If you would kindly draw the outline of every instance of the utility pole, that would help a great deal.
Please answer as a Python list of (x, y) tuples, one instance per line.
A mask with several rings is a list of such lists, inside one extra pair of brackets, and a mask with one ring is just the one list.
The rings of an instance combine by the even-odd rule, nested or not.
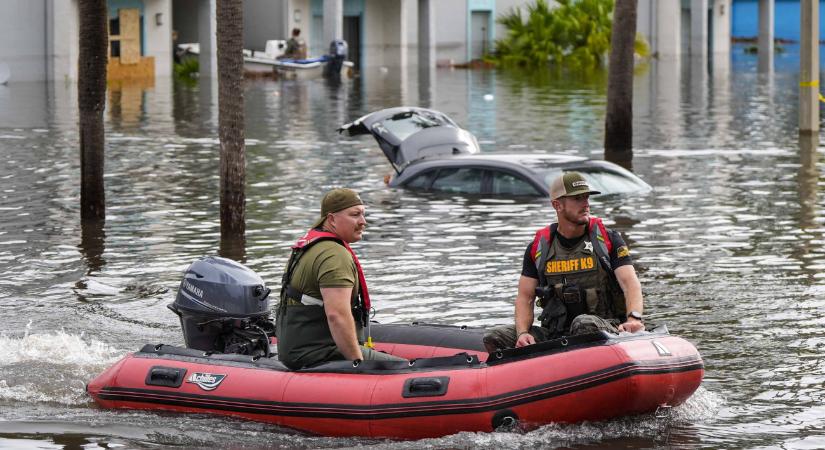
[(807, 132), (815, 132), (819, 130), (819, 0), (802, 0), (800, 6), (801, 28), (799, 98), (800, 106), (799, 129), (800, 133)]

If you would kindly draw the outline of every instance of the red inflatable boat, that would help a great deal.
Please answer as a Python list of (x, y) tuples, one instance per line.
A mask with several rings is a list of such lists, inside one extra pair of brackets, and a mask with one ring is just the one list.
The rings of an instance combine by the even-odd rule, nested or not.
[(685, 340), (668, 334), (664, 326), (654, 331), (618, 336), (600, 333), (570, 337), (488, 354), (482, 344), (483, 330), (431, 325), (371, 325), (377, 349), (411, 360), (398, 362), (360, 361), (336, 361), (296, 371), (288, 370), (272, 352), (275, 328), (269, 317), (269, 291), (259, 276), (241, 264), (220, 257), (207, 257), (193, 263), (186, 271), (172, 309), (179, 316), (187, 348), (151, 344), (124, 358), (88, 384), (87, 391), (101, 407), (159, 410), (230, 415), (328, 436), (358, 436), (414, 439), (441, 436), (464, 431), (491, 431), (503, 425), (517, 425), (527, 430), (548, 423), (607, 419), (624, 415), (651, 412), (660, 407), (679, 405), (699, 387), (703, 374), (703, 362), (696, 349)]
[(680, 405), (699, 387), (703, 376), (703, 362), (695, 347), (685, 340), (669, 334), (664, 327), (648, 332), (618, 336), (601, 333), (571, 337), (489, 354), (482, 349), (482, 330), (451, 326), (413, 325), (372, 325), (377, 348), (412, 360), (408, 362), (334, 362), (298, 371), (287, 370), (275, 357), (254, 357), (236, 354), (221, 354), (165, 345), (149, 345), (127, 356), (88, 384), (87, 392), (104, 408), (127, 408), (230, 415), (327, 436), (357, 436), (411, 439), (442, 436), (463, 431), (491, 431), (502, 425), (514, 425), (529, 429), (553, 422), (573, 422), (604, 419), (656, 411), (659, 407)]

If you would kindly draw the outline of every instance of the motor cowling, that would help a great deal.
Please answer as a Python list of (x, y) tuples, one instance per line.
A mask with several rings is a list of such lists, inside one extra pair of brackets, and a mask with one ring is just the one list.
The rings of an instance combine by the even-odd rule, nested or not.
[(325, 76), (339, 78), (343, 64), (347, 57), (348, 53), (348, 46), (347, 42), (341, 39), (335, 39), (330, 43), (329, 52), (327, 56), (329, 60), (324, 68), (325, 70)]
[(348, 52), (348, 45), (346, 41), (341, 39), (336, 39), (330, 42), (329, 55), (334, 58), (346, 59)]
[(269, 353), (268, 336), (275, 330), (269, 318), (270, 311), (268, 297), (270, 292), (261, 277), (246, 266), (225, 258), (210, 256), (193, 262), (185, 271), (174, 303), (167, 306), (179, 316), (184, 337), (187, 347), (210, 352), (254, 354)]

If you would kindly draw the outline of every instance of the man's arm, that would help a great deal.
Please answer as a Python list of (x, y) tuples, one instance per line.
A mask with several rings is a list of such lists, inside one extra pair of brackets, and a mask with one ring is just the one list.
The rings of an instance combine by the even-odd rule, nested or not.
[[(627, 312), (634, 311), (643, 313), (643, 300), (641, 286), (633, 266), (631, 265), (624, 265), (615, 269), (614, 273), (621, 288), (625, 296)], [(627, 318), (625, 322), (618, 327), (619, 331), (635, 332), (644, 330), (644, 324), (639, 320), (632, 318)]]
[(517, 337), (515, 346), (518, 348), (536, 343), (534, 337), (528, 333), (533, 325), (534, 315), (535, 291), (539, 280), (522, 275), (519, 280), (517, 297), (515, 301), (515, 321)]
[(348, 360), (364, 359), (357, 339), (355, 323), (351, 310), (351, 304), (352, 288), (324, 288), (320, 288), (324, 304), (324, 308), (331, 334), (339, 351)]

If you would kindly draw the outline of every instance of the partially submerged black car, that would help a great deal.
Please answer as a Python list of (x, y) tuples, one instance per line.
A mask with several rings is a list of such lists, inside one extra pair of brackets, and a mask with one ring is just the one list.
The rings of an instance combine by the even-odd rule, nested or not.
[(630, 171), (610, 162), (565, 155), (493, 153), (481, 153), (476, 139), (470, 132), (459, 127), (452, 119), (440, 112), (419, 107), (396, 107), (373, 112), (341, 127), (338, 131), (347, 136), (372, 134), (397, 173), (388, 181), (390, 186), (426, 191), (499, 196), (549, 196), (549, 185), (554, 178), (566, 171), (578, 171), (585, 175), (593, 188), (604, 194), (614, 194), (649, 191), (650, 186)]

